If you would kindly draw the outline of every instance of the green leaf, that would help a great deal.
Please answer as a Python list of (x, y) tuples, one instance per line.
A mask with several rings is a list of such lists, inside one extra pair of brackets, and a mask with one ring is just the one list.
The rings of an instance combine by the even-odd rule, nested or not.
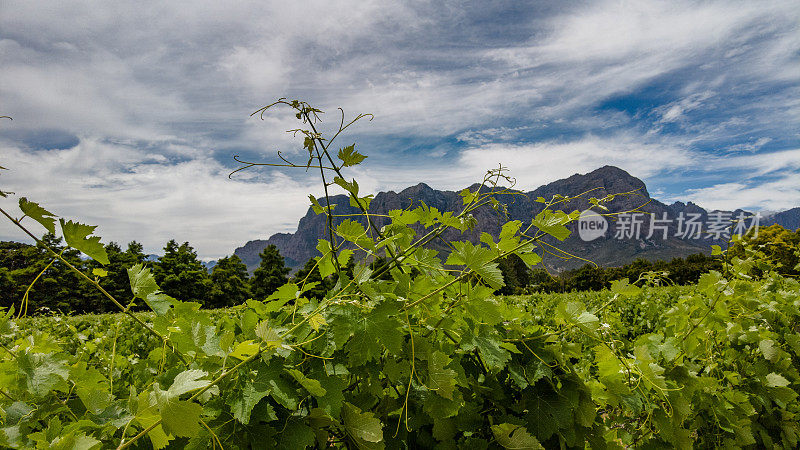
[(774, 347), (775, 342), (770, 339), (764, 339), (759, 342), (759, 348), (763, 355), (766, 360), (773, 362), (778, 354), (778, 348)]
[(27, 216), (35, 220), (47, 229), (50, 233), (55, 234), (55, 219), (56, 215), (46, 210), (36, 203), (28, 201), (25, 197), (19, 198), (19, 206), (22, 212)]
[(543, 232), (552, 236), (561, 241), (565, 240), (570, 235), (570, 231), (564, 225), (572, 221), (572, 217), (562, 211), (553, 211), (545, 209), (541, 212), (532, 220), (532, 224)]
[[(150, 439), (154, 450), (160, 450), (166, 447), (173, 437), (167, 435), (164, 430), (162, 424), (158, 424), (157, 426), (147, 433), (148, 438)], [(136, 414), (135, 420), (144, 428), (148, 428), (156, 423), (161, 416), (157, 411), (155, 407), (141, 408)], [(139, 403), (145, 403), (147, 394), (145, 393), (140, 394)]]
[(108, 275), (108, 271), (105, 270), (100, 268), (95, 268), (92, 270), (92, 274), (98, 277), (105, 277)]
[(481, 277), (489, 286), (498, 289), (504, 285), (502, 274), (497, 263), (491, 260), (495, 258), (496, 253), (484, 247), (476, 246), (469, 242), (452, 242), (454, 250), (450, 254), (445, 264), (452, 265), (464, 265)]
[(428, 370), (429, 380), (428, 387), (443, 397), (448, 399), (452, 399), (456, 383), (456, 371), (444, 368), (449, 364), (451, 360), (447, 355), (439, 351), (435, 351), (428, 357)]
[(340, 414), (344, 400), (344, 392), (348, 385), (346, 381), (339, 377), (335, 376), (326, 376), (319, 379), (320, 384), (326, 391), (326, 395), (322, 397), (317, 398), (317, 403), (319, 407), (323, 409), (326, 413), (332, 417), (338, 417)]
[(296, 419), (289, 421), (285, 427), (281, 432), (277, 448), (279, 450), (290, 450), (305, 449), (314, 446), (315, 440), (315, 434), (311, 427)]
[(360, 163), (368, 157), (357, 152), (354, 148), (355, 144), (340, 149), (337, 155), (340, 160), (342, 160), (344, 167), (348, 167), (360, 164)]
[(236, 345), (233, 352), (231, 352), (229, 356), (231, 356), (241, 360), (244, 360), (252, 356), (258, 352), (260, 348), (259, 344), (254, 343), (252, 340), (246, 340), (248, 341), (241, 342)]
[(149, 268), (146, 268), (142, 262), (127, 269), (127, 271), (133, 295), (138, 298), (142, 299), (146, 299), (149, 294), (159, 291), (159, 288)]
[(166, 294), (159, 292), (148, 294), (144, 300), (151, 309), (158, 315), (164, 315), (168, 311), (170, 307), (175, 305), (177, 301), (173, 298)]
[(193, 390), (202, 388), (208, 385), (209, 381), (203, 378), (209, 374), (202, 370), (193, 369), (191, 370), (186, 370), (175, 376), (173, 383), (169, 388), (167, 392), (170, 397), (178, 397), (183, 394)]
[(359, 197), (356, 199), (351, 196), (349, 200), (350, 206), (357, 208), (362, 208), (366, 210), (369, 210), (372, 199), (373, 201), (374, 195), (370, 194), (363, 197)]
[(96, 236), (89, 237), (94, 231), (97, 226), (91, 226), (70, 221), (64, 221), (64, 219), (59, 219), (66, 243), (70, 246), (82, 252), (88, 256), (104, 265), (109, 264), (109, 260), (104, 247), (100, 242), (100, 237)]
[(317, 215), (323, 213), (325, 210), (319, 203), (316, 198), (312, 195), (309, 194), (309, 198), (311, 202), (311, 205), (312, 209)]
[(270, 326), (268, 321), (262, 321), (256, 326), (255, 331), (256, 335), (269, 347), (277, 347), (281, 345), (283, 341), (279, 334)]
[(547, 440), (560, 429), (574, 424), (574, 420), (570, 406), (566, 400), (557, 393), (550, 391), (544, 392), (532, 393), (533, 398), (527, 402), (529, 412), (528, 415), (528, 429), (535, 433), (536, 437), (540, 440)]
[(103, 443), (95, 438), (82, 433), (76, 434), (70, 433), (66, 435), (57, 438), (49, 445), (49, 450), (90, 450), (98, 447)]
[(530, 435), (524, 427), (507, 423), (492, 426), (491, 429), (498, 443), (503, 447), (507, 449), (523, 450), (544, 450), (544, 448), (536, 438)]
[(639, 294), (642, 290), (638, 286), (629, 284), (629, 280), (626, 278), (624, 278), (619, 280), (613, 281), (610, 288), (611, 292), (625, 296), (634, 296)]
[(317, 257), (319, 262), (317, 266), (323, 279), (332, 274), (336, 271), (332, 256), (332, 251), (331, 243), (327, 240), (323, 239), (319, 239), (316, 249), (320, 252), (321, 256)]
[(346, 344), (345, 349), (349, 355), (350, 362), (356, 367), (381, 356), (384, 345), (391, 353), (398, 354), (402, 352), (403, 333), (401, 329), (402, 325), (395, 316), (399, 310), (396, 304), (387, 300), (377, 306), (370, 312), (354, 320), (352, 326), (354, 334)]
[(65, 381), (69, 376), (69, 369), (66, 358), (63, 354), (47, 353), (32, 353), (27, 351), (18, 355), (16, 360), (19, 372), (24, 378), (26, 387), (29, 392), (35, 396), (41, 397), (60, 387), (65, 387)]
[(558, 305), (556, 309), (556, 319), (578, 327), (583, 331), (590, 335), (594, 336), (600, 325), (598, 317), (587, 311), (583, 303), (571, 301), (572, 302), (563, 302)]
[(343, 420), (347, 433), (357, 441), (363, 441), (371, 443), (377, 443), (383, 441), (383, 433), (381, 421), (374, 417), (373, 413), (369, 412), (363, 412), (355, 406), (349, 403), (344, 403), (342, 413)]
[(495, 372), (503, 369), (511, 358), (511, 354), (501, 346), (502, 342), (500, 338), (495, 334), (491, 334), (488, 336), (474, 336), (466, 343), (465, 348), (470, 349), (477, 348), (482, 358), (488, 369)]
[(188, 401), (173, 400), (166, 403), (161, 412), (162, 420), (162, 426), (165, 433), (177, 436), (191, 437), (196, 435), (200, 428), (200, 416), (202, 412), (202, 405)]
[(229, 404), (234, 417), (243, 424), (247, 425), (250, 421), (253, 409), (259, 402), (271, 392), (271, 386), (270, 382), (274, 374), (270, 371), (262, 366), (262, 368), (256, 372), (256, 376), (252, 378), (247, 377), (243, 388), (238, 389), (234, 394), (233, 398), (229, 400)]
[(338, 185), (354, 196), (358, 196), (359, 190), (359, 185), (354, 178), (352, 182), (348, 182), (342, 178), (337, 175), (334, 179), (334, 183)]
[(534, 267), (542, 261), (542, 257), (538, 254), (534, 253), (521, 253), (517, 252), (516, 254), (529, 266)]
[(306, 377), (301, 371), (294, 369), (286, 371), (296, 380), (311, 394), (316, 397), (324, 397), (327, 393), (326, 389), (324, 389), (319, 381)]
[(781, 375), (774, 372), (772, 372), (766, 376), (767, 384), (768, 387), (786, 387), (789, 385), (789, 381)]

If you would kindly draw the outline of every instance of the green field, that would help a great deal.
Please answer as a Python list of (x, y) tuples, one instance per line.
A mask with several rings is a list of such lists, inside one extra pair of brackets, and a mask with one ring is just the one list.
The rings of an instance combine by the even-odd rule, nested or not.
[[(135, 435), (161, 417), (164, 421), (136, 446), (245, 448), (256, 443), (293, 449), (313, 444), (367, 448), (438, 447), (516, 448), (567, 447), (640, 447), (797, 446), (799, 404), (797, 400), (800, 309), (800, 287), (796, 281), (775, 275), (758, 282), (726, 279), (714, 272), (703, 277), (699, 286), (637, 288), (620, 282), (613, 291), (502, 297), (464, 303), (459, 311), (451, 310), (444, 325), (421, 321), (408, 328), (396, 303), (392, 307), (340, 300), (317, 314), (314, 301), (287, 302), (281, 298), (230, 309), (199, 311), (189, 303), (168, 309), (164, 314), (144, 313), (137, 316), (170, 339), (168, 345), (124, 314), (36, 317), (4, 322), (2, 376), (5, 445), (86, 449)], [(250, 365), (196, 397), (198, 404), (182, 400), (244, 360)], [(292, 338), (278, 337), (288, 327), (296, 328)], [(74, 443), (61, 447), (51, 440), (58, 437)], [(267, 349), (253, 359), (261, 341)], [(173, 344), (187, 361), (178, 360)]]

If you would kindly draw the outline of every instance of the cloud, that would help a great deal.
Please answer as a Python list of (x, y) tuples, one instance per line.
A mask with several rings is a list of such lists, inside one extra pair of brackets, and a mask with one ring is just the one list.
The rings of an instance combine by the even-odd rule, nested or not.
[(525, 189), (607, 164), (619, 165), (668, 196), (690, 195), (698, 199), (724, 198), (736, 182), (753, 194), (766, 176), (785, 200), (794, 192), (787, 180), (798, 173), (796, 128), (800, 120), (800, 38), (796, 2), (605, 1), (584, 3), (540, 2), (533, 4), (360, 1), (328, 2), (317, 0), (302, 3), (244, 1), (231, 4), (199, 0), (191, 6), (160, 2), (119, 3), (7, 1), (0, 16), (0, 115), (11, 114), (15, 122), (0, 124), (2, 164), (13, 169), (2, 182), (76, 217), (101, 224), (115, 240), (141, 239), (156, 250), (168, 236), (190, 240), (206, 256), (224, 255), (246, 240), (293, 229), (316, 185), (299, 172), (252, 171), (227, 180), (234, 153), (254, 160), (275, 161), (275, 150), (302, 164), (306, 155), (287, 130), (298, 127), (287, 109), (268, 110), (263, 121), (247, 115), (280, 96), (304, 99), (328, 112), (319, 126), (327, 131), (339, 124), (338, 105), (350, 116), (363, 112), (375, 114), (375, 121), (357, 124), (341, 139), (343, 145), (356, 141), (371, 158), (355, 172), (364, 191), (399, 189), (423, 181), (440, 188), (459, 189), (481, 179), (485, 171), (503, 162)]
[(541, 185), (579, 173), (586, 173), (607, 164), (621, 167), (635, 176), (645, 178), (662, 172), (691, 166), (697, 158), (693, 153), (677, 146), (638, 139), (634, 136), (621, 135), (613, 137), (588, 136), (570, 142), (547, 142), (520, 145), (490, 144), (465, 150), (461, 154), (459, 159), (460, 167), (457, 173), (467, 173), (475, 177), (480, 176), (488, 169), (502, 164), (511, 170), (511, 175), (517, 177), (519, 189), (531, 190)]
[(761, 137), (753, 142), (749, 142), (740, 144), (733, 145), (727, 148), (727, 151), (732, 153), (737, 152), (748, 152), (752, 153), (757, 151), (769, 143), (773, 141), (773, 139), (769, 137)]
[(705, 100), (707, 100), (715, 95), (713, 92), (705, 91), (706, 92), (696, 93), (691, 95), (678, 101), (669, 103), (653, 110), (654, 113), (661, 116), (659, 122), (664, 123), (675, 122), (684, 118), (685, 113), (699, 108)]
[(797, 206), (797, 201), (800, 196), (800, 183), (796, 174), (782, 176), (775, 180), (761, 182), (757, 181), (724, 183), (702, 188), (689, 190), (680, 196), (681, 201), (692, 201), (707, 209), (732, 210), (739, 208), (750, 208), (761, 211), (779, 211), (789, 209)]
[[(136, 147), (86, 139), (72, 149), (30, 152), (19, 148), (3, 146), (3, 165), (9, 169), (3, 173), (3, 188), (38, 202), (58, 215), (99, 226), (97, 232), (105, 242), (114, 241), (125, 243), (134, 239), (143, 243), (147, 251), (158, 253), (168, 239), (188, 240), (202, 256), (215, 258), (231, 254), (234, 248), (253, 238), (263, 238), (280, 231), (294, 231), (298, 218), (305, 214), (308, 204), (307, 193), (319, 193), (313, 177), (308, 177), (301, 171), (288, 174), (270, 171), (246, 173), (231, 180), (227, 178), (229, 170), (211, 158), (205, 157), (199, 152), (192, 157), (171, 161), (160, 154), (149, 153)], [(23, 235), (4, 227), (0, 239), (22, 239)]]

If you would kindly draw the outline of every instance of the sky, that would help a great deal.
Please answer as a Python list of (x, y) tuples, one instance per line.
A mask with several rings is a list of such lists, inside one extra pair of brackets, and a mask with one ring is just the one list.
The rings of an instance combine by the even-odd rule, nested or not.
[[(324, 111), (322, 129), (328, 133), (339, 125), (339, 106), (349, 116), (371, 112), (375, 120), (359, 122), (338, 139), (338, 147), (352, 144), (369, 159), (346, 174), (357, 179), (363, 192), (394, 191), (422, 182), (439, 189), (459, 190), (481, 180), (485, 171), (503, 164), (523, 190), (612, 164), (645, 181), (652, 196), (664, 202), (692, 201), (708, 209), (784, 210), (800, 205), (800, 7), (793, 1), (536, 1), (407, 1), (101, 2), (6, 0), (0, 3), (0, 113), (14, 120), (0, 119), (0, 167), (0, 189), (17, 193), (0, 204), (12, 211), (18, 196), (26, 196), (58, 215), (94, 225), (104, 242), (140, 241), (148, 252), (159, 253), (169, 238), (189, 242), (204, 260), (227, 256), (247, 241), (294, 230), (309, 206), (307, 195), (322, 193), (317, 173), (297, 169), (253, 168), (227, 177), (238, 166), (232, 155), (256, 162), (277, 162), (277, 150), (294, 162), (305, 163), (301, 141), (285, 131), (299, 127), (289, 109), (271, 109), (263, 118), (249, 114), (281, 97), (304, 100)], [(26, 240), (12, 223), (0, 224), (0, 240)]]

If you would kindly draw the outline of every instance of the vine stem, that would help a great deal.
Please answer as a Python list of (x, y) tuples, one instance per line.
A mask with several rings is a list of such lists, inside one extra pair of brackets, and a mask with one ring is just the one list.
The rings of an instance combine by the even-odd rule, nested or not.
[[(57, 259), (52, 259), (46, 266), (34, 279), (30, 284), (24, 293), (22, 302), (20, 306), (20, 311), (18, 312), (17, 319), (23, 316), (27, 315), (28, 306), (29, 302), (29, 294), (34, 285), (38, 280), (52, 265)], [(23, 304), (24, 306), (24, 314), (23, 311)]]
[[(147, 324), (131, 312), (126, 310), (126, 308), (109, 293), (96, 281), (78, 269), (33, 234), (16, 219), (11, 216), (1, 207), (0, 212), (10, 220), (25, 233), (46, 249), (69, 268), (91, 284), (110, 300), (124, 313), (136, 321), (140, 325), (146, 329), (155, 336), (166, 342), (167, 338), (162, 335)], [(173, 348), (174, 352), (184, 365), (188, 365), (187, 361), (178, 351)]]

